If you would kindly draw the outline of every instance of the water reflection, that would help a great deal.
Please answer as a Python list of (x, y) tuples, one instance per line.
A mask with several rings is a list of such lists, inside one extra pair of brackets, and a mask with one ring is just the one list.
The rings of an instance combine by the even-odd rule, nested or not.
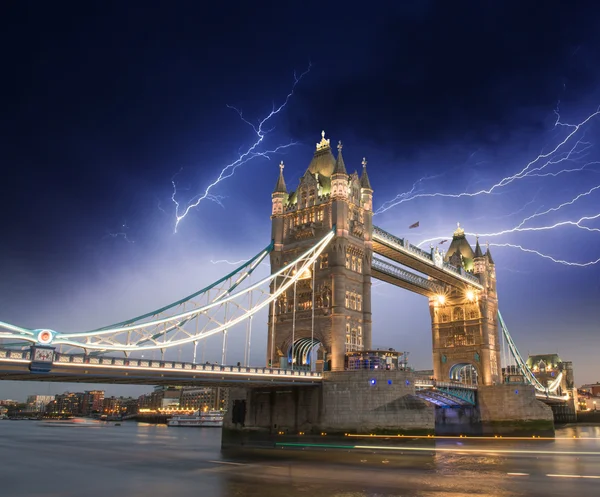
[[(323, 450), (317, 451), (281, 449), (237, 453), (220, 451), (220, 429), (186, 429), (127, 422), (118, 427), (107, 422), (80, 426), (49, 426), (33, 421), (0, 421), (0, 487), (4, 496), (58, 496), (97, 497), (116, 494), (131, 497), (177, 496), (212, 497), (249, 496), (271, 497), (328, 496), (342, 497), (459, 496), (473, 494), (494, 496), (599, 494), (600, 480), (551, 477), (547, 475), (600, 475), (600, 455), (565, 455), (560, 452), (579, 451), (600, 452), (600, 426), (581, 426), (564, 428), (557, 433), (557, 440), (474, 440), (456, 439), (436, 440), (434, 445), (448, 452), (431, 451), (433, 441), (404, 442), (404, 447), (421, 447), (424, 452), (390, 451), (383, 453)], [(530, 454), (532, 450), (546, 452), (542, 454)], [(474, 449), (482, 452), (467, 452)]]

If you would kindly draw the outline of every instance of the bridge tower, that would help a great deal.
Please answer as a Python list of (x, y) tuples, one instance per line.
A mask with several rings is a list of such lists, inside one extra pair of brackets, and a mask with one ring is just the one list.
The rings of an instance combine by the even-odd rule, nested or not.
[[(269, 310), (267, 361), (275, 367), (310, 366), (317, 369), (343, 370), (346, 352), (371, 348), (372, 189), (369, 181), (364, 158), (362, 175), (347, 173), (342, 153), (342, 144), (339, 142), (337, 158), (332, 153), (330, 142), (322, 131), (322, 139), (316, 146), (314, 155), (296, 190), (288, 193), (284, 178), (282, 162), (278, 180), (272, 196), (272, 238), (275, 246), (271, 254), (271, 272), (275, 272), (308, 249), (335, 227), (336, 235), (311, 270), (274, 303)], [(280, 282), (275, 281), (271, 288), (271, 293)], [(309, 357), (318, 350), (318, 357)]]
[(495, 265), (488, 246), (485, 255), (482, 251), (478, 239), (474, 251), (466, 239), (464, 231), (459, 225), (453, 236), (452, 242), (445, 256), (445, 260), (455, 266), (478, 276), (483, 288), (479, 290), (464, 288), (452, 288), (446, 295), (430, 298), (430, 310), (432, 321), (434, 377), (439, 380), (453, 379), (469, 383), (476, 383), (490, 385), (501, 382), (500, 367), (500, 343), (498, 335), (498, 303), (496, 289), (496, 276)]

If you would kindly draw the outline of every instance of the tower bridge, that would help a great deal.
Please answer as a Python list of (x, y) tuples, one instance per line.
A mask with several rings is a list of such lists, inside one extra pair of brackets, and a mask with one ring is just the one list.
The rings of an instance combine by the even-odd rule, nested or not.
[[(30, 329), (0, 321), (0, 378), (57, 381), (83, 381), (146, 382), (219, 383), (225, 385), (245, 385), (231, 397), (238, 415), (242, 404), (257, 427), (263, 422), (255, 410), (268, 405), (270, 430), (278, 415), (284, 424), (291, 422), (273, 391), (264, 388), (290, 386), (295, 394), (284, 402), (295, 406), (294, 422), (348, 429), (353, 426), (390, 427), (406, 422), (415, 408), (420, 414), (408, 424), (414, 426), (431, 424), (432, 406), (476, 407), (484, 418), (510, 421), (514, 415), (547, 422), (552, 417), (535, 396), (548, 402), (567, 402), (570, 397), (555, 395), (561, 379), (542, 386), (520, 355), (499, 312), (495, 264), (488, 246), (484, 253), (477, 239), (474, 250), (459, 225), (447, 252), (423, 250), (373, 224), (373, 190), (367, 171), (367, 161), (363, 158), (361, 174), (347, 172), (340, 141), (336, 157), (324, 132), (307, 169), (293, 192), (287, 189), (282, 161), (272, 198), (272, 242), (263, 250), (220, 280), (176, 302), (124, 321), (89, 331), (65, 333), (44, 328)], [(427, 298), (431, 320), (434, 383), (404, 371), (345, 371), (346, 355), (372, 349), (371, 284), (373, 277)], [(249, 365), (253, 318), (262, 308), (268, 311), (268, 333), (265, 365)], [(208, 366), (197, 360), (197, 347), (210, 337), (222, 338), (221, 364)], [(231, 339), (244, 343), (244, 364), (227, 366), (227, 348)], [(189, 362), (166, 361), (165, 351), (184, 348), (192, 356)], [(272, 273), (256, 282), (255, 268), (269, 257)], [(161, 360), (142, 360), (139, 355), (149, 351), (161, 353)], [(321, 384), (318, 395), (313, 388), (302, 394), (298, 389)], [(361, 414), (348, 418), (347, 410)], [(356, 404), (365, 400), (370, 408)], [(230, 423), (239, 426), (240, 417)]]

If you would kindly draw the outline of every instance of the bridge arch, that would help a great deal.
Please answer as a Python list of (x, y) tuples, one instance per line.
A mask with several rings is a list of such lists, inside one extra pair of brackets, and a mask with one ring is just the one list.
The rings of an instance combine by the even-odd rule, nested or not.
[(449, 379), (455, 381), (466, 384), (473, 385), (477, 385), (479, 382), (479, 372), (477, 367), (471, 363), (467, 362), (461, 362), (454, 365), (450, 367), (449, 372)]
[(311, 367), (319, 357), (323, 355), (324, 350), (323, 345), (318, 338), (304, 337), (296, 340), (289, 346), (287, 354), (288, 364), (301, 367)]

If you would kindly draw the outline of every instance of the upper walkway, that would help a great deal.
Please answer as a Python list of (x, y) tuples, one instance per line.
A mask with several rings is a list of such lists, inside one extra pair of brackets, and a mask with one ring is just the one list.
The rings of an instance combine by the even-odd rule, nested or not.
[[(462, 268), (458, 268), (444, 261), (441, 255), (437, 258), (431, 253), (423, 250), (411, 244), (407, 240), (395, 236), (374, 225), (373, 230), (373, 249), (375, 253), (382, 255), (405, 266), (412, 268), (434, 279), (449, 285), (462, 287), (471, 286), (479, 289), (483, 288), (478, 277), (466, 271)], [(409, 289), (421, 294), (429, 296), (428, 294), (417, 290), (420, 286), (416, 285)], [(396, 275), (396, 279), (407, 280), (403, 275)], [(409, 280), (419, 276), (408, 273), (410, 276)]]

